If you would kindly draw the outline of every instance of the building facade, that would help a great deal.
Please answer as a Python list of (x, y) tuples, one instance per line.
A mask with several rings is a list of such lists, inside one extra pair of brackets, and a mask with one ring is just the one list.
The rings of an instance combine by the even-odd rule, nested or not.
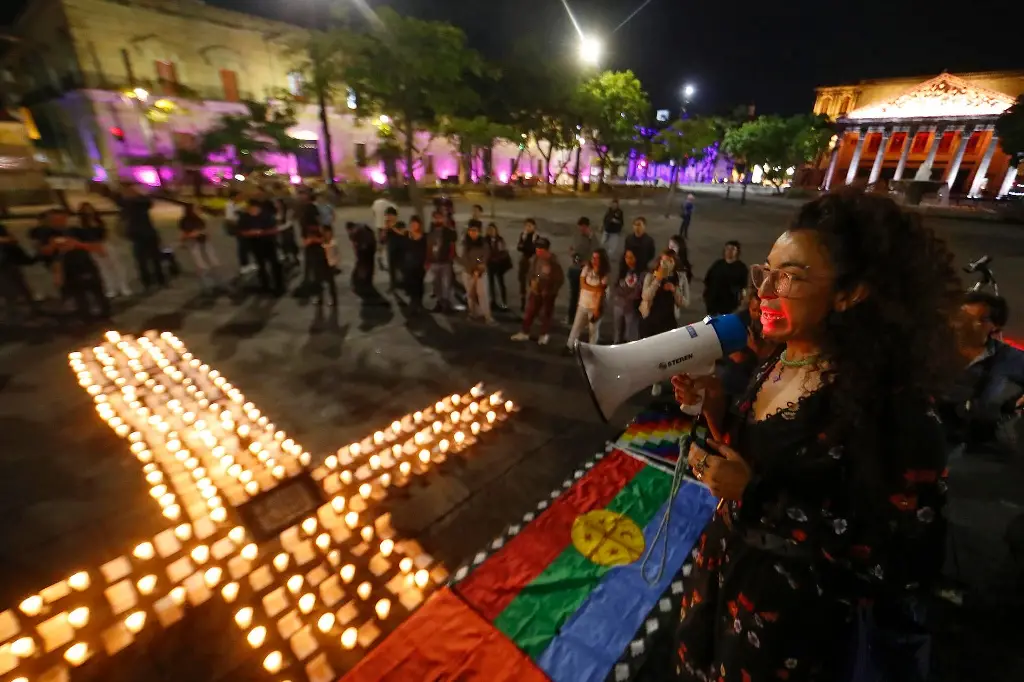
[(837, 123), (837, 136), (825, 172), (823, 185), (826, 189), (846, 184), (908, 180), (931, 181), (945, 184), (944, 198), (954, 195), (995, 198), (1006, 195), (1014, 185), (1018, 169), (1001, 149), (994, 128), (995, 121), (1024, 91), (1024, 72), (987, 72), (960, 74), (943, 73), (931, 78), (913, 78), (864, 81), (855, 85), (818, 88), (814, 112), (827, 115)]
[[(51, 170), (102, 180), (111, 176), (154, 184), (174, 173), (173, 168), (141, 165), (147, 159), (174, 156), (176, 150), (193, 146), (201, 133), (226, 114), (243, 112), (245, 99), (264, 100), (286, 90), (298, 95), (303, 82), (289, 47), (303, 34), (300, 27), (209, 6), (198, 0), (33, 0), (12, 29), (15, 44), (0, 64), (9, 91), (15, 92), (39, 131), (37, 146), (45, 152)], [(347, 102), (336, 102), (328, 111), (335, 175), (340, 180), (384, 182), (383, 166), (373, 160), (378, 143), (378, 127), (354, 119)], [(318, 108), (311, 104), (300, 106), (292, 135), (303, 143), (299, 154), (269, 159), (278, 173), (291, 178), (320, 176), (326, 164)], [(498, 145), (493, 152), (493, 169), (498, 179), (508, 179), (517, 158), (519, 173), (542, 175), (541, 154), (532, 145), (521, 151), (518, 141)], [(448, 140), (423, 138), (426, 149), (416, 173), (425, 181), (459, 175), (459, 163)], [(575, 161), (575, 154), (558, 150), (552, 156), (553, 174)], [(230, 170), (223, 164), (211, 163), (202, 170), (212, 178)], [(593, 154), (584, 148), (582, 168), (584, 178), (591, 169)]]

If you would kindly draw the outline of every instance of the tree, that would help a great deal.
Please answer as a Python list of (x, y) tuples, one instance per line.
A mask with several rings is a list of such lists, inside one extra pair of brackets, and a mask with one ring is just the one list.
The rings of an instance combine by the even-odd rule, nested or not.
[(605, 173), (612, 160), (624, 157), (637, 141), (637, 130), (646, 120), (649, 114), (650, 104), (640, 82), (630, 70), (620, 72), (606, 71), (584, 82), (576, 92), (575, 107), (580, 113), (585, 138), (590, 138), (601, 163), (600, 185), (604, 185)]
[(670, 205), (674, 193), (679, 170), (690, 163), (703, 161), (713, 150), (714, 145), (722, 140), (723, 134), (722, 122), (712, 118), (688, 118), (675, 121), (672, 125), (658, 132), (654, 137), (654, 160), (658, 163), (673, 162), (668, 202)]
[(267, 168), (262, 157), (268, 153), (294, 153), (298, 148), (298, 141), (289, 136), (287, 132), (296, 122), (293, 107), (287, 102), (274, 104), (245, 100), (245, 114), (225, 114), (212, 127), (201, 134), (197, 147), (203, 155), (218, 154), (230, 158), (232, 167), (239, 173), (248, 174)]
[(1011, 163), (1017, 165), (1024, 161), (1024, 94), (1017, 97), (1015, 103), (998, 118), (995, 125), (995, 132), (999, 139), (1001, 150), (1011, 157)]
[(832, 128), (826, 117), (818, 115), (800, 115), (787, 118), (772, 116), (763, 116), (726, 132), (722, 148), (737, 160), (749, 166), (761, 165), (763, 175), (779, 192), (788, 175), (788, 169), (799, 167), (816, 159), (826, 150), (833, 134)]
[(477, 116), (471, 119), (455, 118), (445, 121), (444, 128), (445, 133), (460, 157), (460, 165), (464, 168), (467, 179), (472, 180), (472, 168), (479, 162), (483, 172), (483, 179), (487, 187), (491, 202), (491, 215), (494, 216), (494, 188), (493, 168), (491, 162), (493, 147), (499, 138), (509, 139), (514, 134), (510, 126), (492, 121), (484, 116)]
[(358, 113), (363, 116), (382, 113), (389, 116), (404, 148), (406, 179), (416, 211), (422, 213), (423, 203), (413, 174), (416, 162), (423, 150), (417, 147), (415, 136), (419, 131), (436, 131), (441, 120), (469, 107), (479, 99), (467, 83), (467, 74), (480, 74), (484, 68), (480, 56), (466, 46), (466, 37), (460, 29), (445, 23), (404, 17), (388, 7), (377, 10), (380, 22), (365, 32), (343, 31), (335, 47), (343, 56), (340, 70), (343, 80), (355, 91)]

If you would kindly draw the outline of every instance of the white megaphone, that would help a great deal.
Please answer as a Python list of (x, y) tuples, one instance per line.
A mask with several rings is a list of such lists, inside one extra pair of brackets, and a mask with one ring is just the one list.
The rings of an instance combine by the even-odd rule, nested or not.
[(696, 376), (712, 374), (716, 360), (747, 347), (747, 328), (737, 315), (722, 315), (678, 328), (643, 340), (618, 345), (602, 346), (578, 342), (575, 349), (577, 358), (587, 380), (592, 399), (605, 422), (609, 421), (613, 413), (621, 404), (641, 390), (684, 373)]

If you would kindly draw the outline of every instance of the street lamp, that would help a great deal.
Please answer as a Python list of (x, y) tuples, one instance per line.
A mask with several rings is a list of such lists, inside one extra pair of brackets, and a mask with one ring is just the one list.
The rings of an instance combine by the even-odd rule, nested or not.
[(579, 57), (582, 62), (587, 65), (594, 66), (598, 65), (601, 59), (603, 51), (603, 46), (597, 38), (582, 36), (579, 47)]
[(685, 101), (689, 101), (695, 93), (695, 87), (691, 84), (686, 84), (683, 89), (683, 95)]

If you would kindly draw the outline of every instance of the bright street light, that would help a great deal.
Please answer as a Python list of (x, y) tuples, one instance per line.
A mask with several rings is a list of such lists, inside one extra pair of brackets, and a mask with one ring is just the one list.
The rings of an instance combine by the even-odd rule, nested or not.
[(601, 59), (603, 51), (603, 47), (600, 41), (595, 38), (583, 36), (581, 40), (579, 48), (579, 56), (581, 61), (588, 65), (597, 65)]
[(695, 87), (691, 84), (686, 84), (683, 89), (683, 94), (685, 99), (687, 100), (691, 99), (695, 92)]
[(143, 88), (139, 87), (135, 87), (133, 91), (135, 95), (139, 100), (144, 101), (148, 98), (149, 92)]

